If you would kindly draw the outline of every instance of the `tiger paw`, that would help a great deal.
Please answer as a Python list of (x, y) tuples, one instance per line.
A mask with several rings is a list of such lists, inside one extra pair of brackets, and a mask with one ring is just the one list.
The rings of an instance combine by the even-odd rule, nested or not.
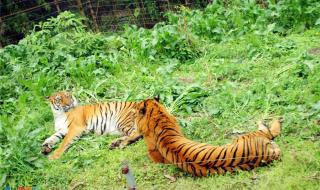
[(125, 140), (124, 142), (120, 143), (119, 148), (120, 149), (124, 149), (128, 144)]
[(45, 144), (42, 146), (41, 153), (45, 155), (49, 154), (52, 150), (48, 144)]
[(118, 148), (121, 143), (121, 140), (115, 140), (117, 141), (113, 141), (109, 147), (110, 151), (112, 149)]
[(121, 148), (125, 142), (125, 141), (127, 138), (128, 137), (125, 136), (121, 137), (113, 141), (109, 147), (109, 149)]

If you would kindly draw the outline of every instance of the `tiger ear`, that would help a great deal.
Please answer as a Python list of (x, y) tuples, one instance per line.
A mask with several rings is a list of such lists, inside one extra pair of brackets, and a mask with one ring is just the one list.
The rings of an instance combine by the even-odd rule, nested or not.
[(154, 101), (155, 99), (158, 103), (160, 100), (160, 95), (158, 95), (154, 97)]
[(59, 95), (58, 94), (55, 98), (56, 101), (61, 101), (62, 97)]
[(45, 100), (49, 100), (50, 97), (49, 96), (45, 96), (44, 98)]
[(72, 91), (71, 90), (67, 90), (66, 93), (68, 97), (71, 97), (72, 95)]

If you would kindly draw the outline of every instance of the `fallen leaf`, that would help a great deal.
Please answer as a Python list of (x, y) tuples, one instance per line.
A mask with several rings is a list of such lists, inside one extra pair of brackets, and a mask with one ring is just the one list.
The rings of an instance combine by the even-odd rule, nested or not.
[(169, 174), (164, 174), (164, 178), (165, 177), (170, 180), (171, 183), (176, 182), (177, 178), (176, 180), (176, 177), (168, 175)]
[(70, 188), (69, 189), (69, 190), (73, 190), (76, 189), (81, 186), (85, 186), (85, 183), (81, 182), (77, 182)]

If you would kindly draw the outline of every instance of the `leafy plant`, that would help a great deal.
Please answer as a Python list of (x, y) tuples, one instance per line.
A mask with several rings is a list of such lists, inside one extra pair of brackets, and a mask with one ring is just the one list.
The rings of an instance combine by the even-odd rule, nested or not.
[(209, 5), (202, 11), (196, 10), (192, 10), (182, 7), (179, 13), (171, 13), (167, 14), (169, 24), (185, 25), (192, 30), (192, 32), (199, 36), (219, 42), (230, 37), (238, 37), (250, 32), (254, 32), (261, 35), (264, 35), (271, 32), (275, 32), (283, 34), (300, 31), (316, 26), (320, 17), (320, 2), (313, 0), (306, 0), (308, 1), (299, 0), (267, 1), (267, 7), (260, 6), (256, 1), (247, 1), (239, 0), (230, 2), (222, 0), (218, 0)]

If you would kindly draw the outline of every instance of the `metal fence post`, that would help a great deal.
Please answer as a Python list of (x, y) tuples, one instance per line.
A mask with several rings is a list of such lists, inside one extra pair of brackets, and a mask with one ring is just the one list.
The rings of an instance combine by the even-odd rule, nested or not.
[(122, 164), (121, 168), (122, 174), (124, 174), (125, 175), (128, 186), (128, 190), (137, 190), (136, 185), (135, 179), (130, 168), (129, 167), (128, 162), (125, 160), (123, 160), (121, 166)]

